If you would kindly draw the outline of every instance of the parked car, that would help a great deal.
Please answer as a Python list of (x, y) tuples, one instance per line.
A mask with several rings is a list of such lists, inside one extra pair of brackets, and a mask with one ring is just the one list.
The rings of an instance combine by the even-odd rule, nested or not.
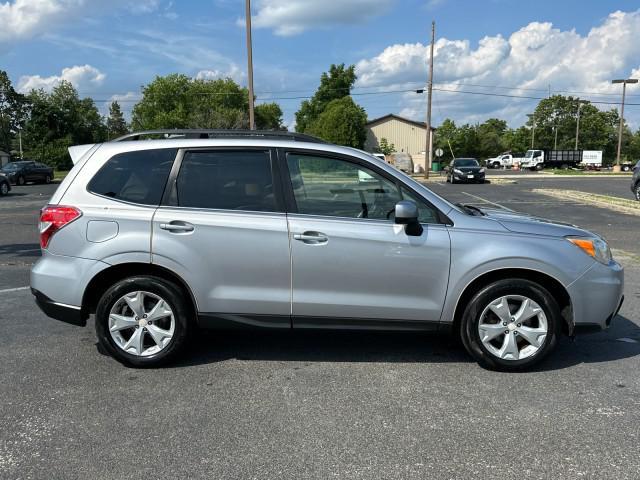
[(30, 161), (17, 161), (7, 163), (0, 171), (8, 177), (11, 183), (18, 185), (24, 185), (28, 182), (32, 182), (51, 183), (54, 177), (54, 170), (53, 168), (38, 162)]
[(636, 199), (636, 200), (640, 201), (640, 159), (633, 168), (633, 175), (631, 185), (631, 189)]
[(0, 196), (4, 196), (8, 194), (11, 190), (11, 186), (9, 181), (7, 177), (4, 173), (0, 173)]
[(446, 181), (452, 183), (460, 182), (464, 183), (467, 182), (484, 183), (485, 179), (485, 168), (481, 166), (475, 158), (456, 158), (451, 163), (447, 169), (447, 177)]
[(175, 359), (196, 327), (221, 328), (231, 326), (296, 329), (448, 330), (460, 337), (466, 349), (483, 367), (515, 371), (530, 367), (550, 354), (562, 332), (571, 336), (580, 331), (607, 328), (621, 306), (623, 295), (623, 269), (613, 258), (605, 240), (589, 231), (508, 211), (454, 205), (395, 168), (366, 153), (350, 148), (331, 145), (299, 133), (227, 131), (170, 131), (184, 138), (135, 141), (145, 136), (140, 133), (102, 144), (70, 148), (75, 165), (41, 213), (39, 230), (42, 255), (31, 271), (31, 289), (40, 308), (50, 317), (83, 326), (92, 313), (100, 346), (119, 361), (136, 367), (153, 366)]

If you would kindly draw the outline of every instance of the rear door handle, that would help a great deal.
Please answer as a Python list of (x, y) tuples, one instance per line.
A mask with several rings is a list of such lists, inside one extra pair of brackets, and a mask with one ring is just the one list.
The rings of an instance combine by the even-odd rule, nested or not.
[(308, 231), (301, 234), (294, 234), (293, 236), (294, 240), (301, 241), (304, 243), (314, 245), (325, 244), (328, 242), (328, 238), (324, 233)]
[(169, 231), (169, 232), (182, 233), (190, 232), (194, 230), (194, 226), (190, 223), (177, 221), (175, 221), (168, 223), (161, 223), (159, 227), (161, 229)]

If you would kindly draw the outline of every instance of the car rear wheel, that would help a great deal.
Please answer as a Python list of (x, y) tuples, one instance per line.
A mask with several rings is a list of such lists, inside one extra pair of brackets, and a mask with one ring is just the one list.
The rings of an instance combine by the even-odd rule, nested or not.
[(50, 184), (51, 182), (51, 177), (48, 173), (45, 177), (44, 182), (46, 184)]
[(190, 325), (191, 309), (180, 289), (172, 283), (156, 277), (141, 276), (124, 279), (115, 284), (104, 293), (97, 306), (95, 327), (100, 345), (112, 356), (124, 364), (135, 367), (155, 367), (174, 359), (186, 343)]
[(640, 183), (637, 183), (634, 188), (634, 195), (636, 199), (636, 200), (640, 201)]
[(0, 182), (0, 195), (3, 196), (7, 195), (9, 191), (9, 188), (6, 182), (2, 182), (1, 184)]
[(21, 186), (25, 185), (26, 182), (24, 177), (21, 175), (22, 176), (18, 176), (16, 181), (17, 185)]
[(557, 302), (544, 288), (533, 282), (522, 279), (507, 279), (495, 282), (483, 288), (474, 295), (464, 311), (461, 332), (464, 336), (463, 343), (481, 366), (492, 370), (511, 371), (525, 370), (540, 362), (555, 346), (561, 322), (561, 314)]

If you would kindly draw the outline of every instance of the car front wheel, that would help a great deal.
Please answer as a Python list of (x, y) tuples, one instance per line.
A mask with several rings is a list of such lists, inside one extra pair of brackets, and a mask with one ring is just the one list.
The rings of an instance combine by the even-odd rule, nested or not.
[(100, 345), (112, 356), (124, 364), (135, 367), (155, 367), (174, 359), (186, 343), (192, 313), (183, 293), (172, 283), (156, 277), (141, 276), (124, 279), (116, 283), (104, 293), (97, 306), (95, 327)]
[(497, 281), (483, 288), (475, 294), (467, 306), (463, 315), (461, 330), (464, 345), (481, 366), (492, 370), (511, 371), (525, 370), (540, 362), (555, 346), (562, 319), (559, 306), (553, 297), (540, 285), (524, 279), (507, 279)]
[(7, 195), (9, 191), (9, 187), (8, 187), (7, 183), (3, 182), (0, 185), (0, 195), (3, 196)]

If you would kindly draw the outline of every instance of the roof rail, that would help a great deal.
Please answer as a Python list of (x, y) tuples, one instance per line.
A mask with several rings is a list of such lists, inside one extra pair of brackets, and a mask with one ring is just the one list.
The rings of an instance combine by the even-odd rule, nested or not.
[(325, 141), (310, 135), (285, 131), (245, 130), (196, 129), (158, 129), (131, 133), (112, 140), (112, 142), (133, 141), (146, 139), (145, 137), (151, 137), (147, 139), (173, 139), (179, 138), (194, 139), (216, 139), (225, 138), (227, 139), (238, 138), (272, 139), (316, 143), (329, 143)]

